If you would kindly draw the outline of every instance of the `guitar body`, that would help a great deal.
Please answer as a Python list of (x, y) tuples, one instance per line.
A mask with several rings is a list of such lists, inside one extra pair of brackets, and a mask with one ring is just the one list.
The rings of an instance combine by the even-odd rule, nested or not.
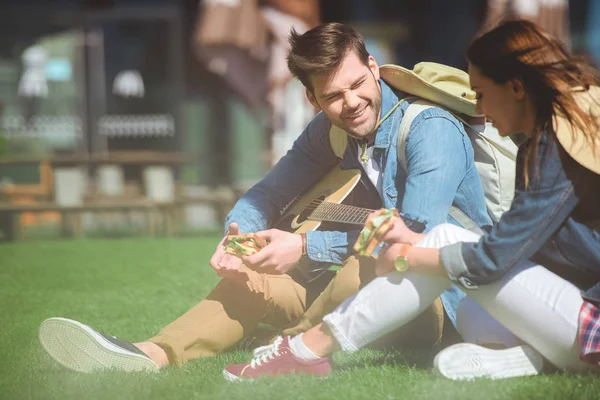
[(357, 185), (361, 179), (361, 173), (359, 169), (346, 170), (342, 170), (340, 166), (336, 166), (327, 174), (294, 201), (285, 211), (279, 221), (275, 224), (275, 228), (296, 233), (300, 233), (318, 229), (321, 225), (323, 221), (308, 220), (307, 218), (320, 202), (324, 202), (340, 204), (346, 200)]
[[(296, 198), (285, 210), (280, 219), (273, 227), (274, 228), (299, 234), (305, 232), (318, 229), (329, 231), (346, 231), (350, 229), (361, 230), (369, 214), (382, 206), (380, 198), (370, 180), (361, 176), (361, 171), (357, 169), (344, 170), (338, 165), (301, 195)], [(312, 276), (301, 269), (294, 269), (289, 273), (292, 278), (302, 285), (313, 281), (328, 272), (327, 270)], [(425, 222), (420, 222), (401, 215), (407, 226), (417, 232), (422, 232), (425, 228)]]

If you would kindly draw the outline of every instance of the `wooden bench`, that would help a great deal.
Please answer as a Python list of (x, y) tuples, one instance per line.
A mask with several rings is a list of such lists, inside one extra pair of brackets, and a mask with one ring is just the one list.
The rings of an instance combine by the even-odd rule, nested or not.
[(5, 238), (10, 241), (18, 241), (24, 239), (24, 232), (20, 216), (24, 213), (56, 212), (61, 214), (61, 236), (66, 237), (78, 237), (82, 235), (81, 216), (86, 213), (130, 211), (140, 211), (145, 214), (147, 233), (152, 236), (159, 234), (167, 236), (173, 236), (177, 233), (181, 210), (186, 206), (196, 204), (209, 204), (216, 210), (219, 220), (224, 220), (227, 213), (233, 205), (235, 199), (230, 196), (222, 195), (207, 195), (188, 198), (180, 198), (172, 202), (157, 202), (149, 200), (116, 200), (109, 202), (87, 204), (80, 206), (60, 206), (52, 203), (24, 205), (5, 203), (0, 203), (0, 230), (4, 231)]
[[(58, 212), (61, 216), (61, 233), (63, 237), (76, 237), (81, 236), (82, 231), (81, 220), (82, 213), (92, 212), (90, 213), (113, 211), (140, 211), (144, 212), (147, 223), (147, 230), (149, 235), (156, 235), (157, 231), (157, 220), (160, 214), (167, 215), (167, 228), (170, 223), (171, 218), (169, 215), (173, 213), (170, 209), (170, 205), (158, 204), (151, 202), (141, 202), (137, 201), (133, 203), (122, 203), (91, 204), (79, 206), (60, 206), (52, 203), (44, 204), (19, 205), (13, 204), (0, 204), (0, 227), (4, 232), (5, 238), (10, 241), (15, 241), (22, 240), (24, 236), (24, 230), (22, 225), (20, 216), (24, 213)], [(167, 234), (171, 234), (172, 228), (168, 228)]]

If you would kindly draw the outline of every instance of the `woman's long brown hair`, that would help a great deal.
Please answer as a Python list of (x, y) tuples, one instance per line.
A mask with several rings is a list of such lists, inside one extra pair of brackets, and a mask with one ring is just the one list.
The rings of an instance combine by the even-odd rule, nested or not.
[(533, 22), (525, 20), (510, 20), (502, 23), (494, 29), (474, 40), (467, 51), (468, 61), (496, 83), (503, 84), (512, 79), (521, 80), (527, 93), (532, 97), (536, 111), (534, 132), (532, 138), (532, 145), (528, 147), (524, 165), (525, 188), (529, 183), (529, 165), (536, 165), (536, 156), (541, 136), (545, 131), (555, 135), (552, 124), (552, 117), (557, 114), (567, 119), (570, 124), (582, 132), (592, 147), (599, 134), (598, 121), (579, 106), (574, 97), (577, 91), (587, 90), (591, 86), (600, 86), (598, 72), (582, 59), (569, 53), (561, 43)]

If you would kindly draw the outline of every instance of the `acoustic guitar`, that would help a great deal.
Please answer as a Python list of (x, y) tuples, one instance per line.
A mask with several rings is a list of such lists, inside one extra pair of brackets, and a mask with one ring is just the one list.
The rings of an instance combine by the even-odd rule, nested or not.
[[(280, 229), (296, 233), (300, 233), (320, 228), (323, 222), (329, 222), (337, 225), (353, 225), (364, 226), (369, 214), (376, 210), (370, 208), (360, 207), (350, 204), (343, 204), (360, 181), (362, 172), (358, 169), (342, 170), (340, 166), (336, 166), (327, 174), (304, 193), (293, 200), (284, 210), (281, 217), (274, 227)], [(418, 233), (423, 232), (426, 226), (426, 221), (420, 221), (410, 218), (410, 216), (401, 214), (401, 218), (410, 229)]]

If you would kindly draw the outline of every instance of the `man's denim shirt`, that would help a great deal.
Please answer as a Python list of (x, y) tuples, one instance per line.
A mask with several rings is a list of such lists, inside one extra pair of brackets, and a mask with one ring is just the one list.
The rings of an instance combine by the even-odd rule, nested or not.
[(520, 145), (517, 162), (517, 175), (515, 196), (510, 210), (504, 213), (497, 225), (477, 243), (459, 243), (441, 249), (442, 261), (450, 277), (467, 289), (475, 289), (480, 285), (495, 281), (518, 263), (529, 259), (538, 264), (542, 265), (575, 284), (584, 291), (584, 297), (597, 304), (600, 297), (600, 176), (586, 169), (573, 160), (551, 135), (543, 135), (536, 157), (538, 168), (531, 171), (529, 188), (525, 189), (523, 175), (524, 156), (531, 141)]
[[(429, 108), (420, 113), (413, 122), (406, 140), (406, 152), (408, 176), (398, 162), (396, 148), (399, 126), (403, 115), (409, 104), (404, 101), (379, 127), (375, 137), (373, 157), (382, 171), (383, 207), (397, 209), (427, 223), (427, 230), (443, 222), (457, 223), (448, 214), (450, 206), (454, 204), (480, 226), (489, 225), (491, 221), (487, 213), (480, 179), (474, 164), (473, 148), (462, 124), (451, 113), (439, 108)], [(320, 112), (309, 124), (287, 153), (260, 182), (255, 185), (239, 200), (226, 219), (226, 230), (230, 222), (237, 222), (242, 232), (253, 232), (269, 228), (278, 219), (284, 206), (308, 188), (340, 162), (343, 169), (359, 169), (364, 173), (363, 167), (358, 159), (358, 142), (348, 136), (348, 144), (342, 160), (336, 157), (329, 140), (330, 121)], [(341, 265), (352, 253), (352, 247), (358, 236), (359, 230), (347, 232), (327, 231), (307, 231), (307, 255), (312, 262), (309, 268), (314, 272), (329, 268), (333, 264)], [(382, 106), (381, 115), (385, 115), (399, 100), (398, 96), (381, 80)], [(455, 321), (455, 309), (463, 293), (453, 287), (454, 296), (448, 290), (442, 298), (451, 320)]]

